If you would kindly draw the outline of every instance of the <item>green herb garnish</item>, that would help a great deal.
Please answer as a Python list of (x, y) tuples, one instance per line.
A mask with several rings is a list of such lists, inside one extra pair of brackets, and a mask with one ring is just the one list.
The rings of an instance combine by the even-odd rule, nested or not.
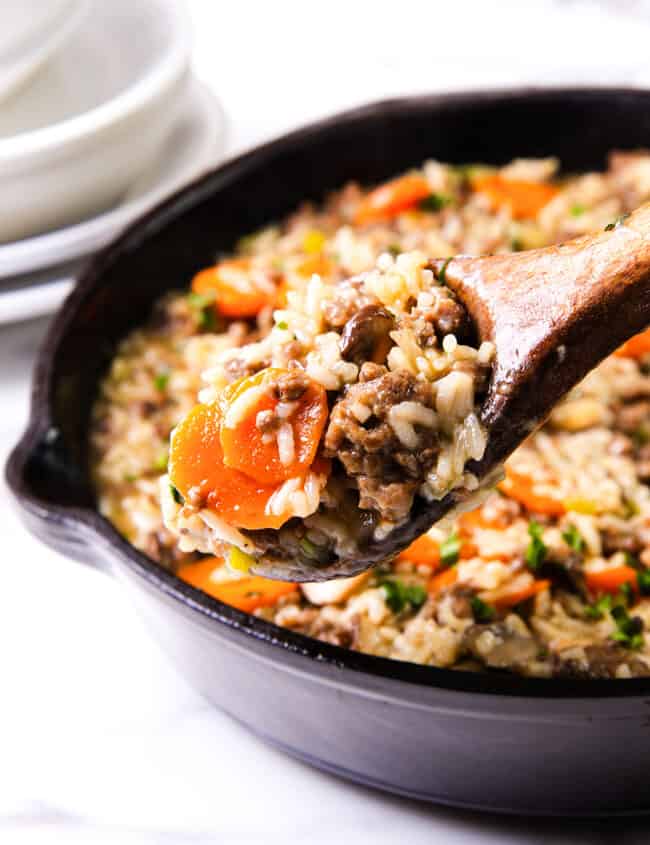
[(476, 596), (471, 599), (470, 603), (474, 618), (477, 623), (488, 623), (492, 621), (496, 614), (496, 609)]
[(523, 240), (518, 237), (513, 237), (510, 242), (510, 247), (514, 252), (518, 252), (524, 250), (525, 246)]
[(650, 595), (650, 570), (645, 568), (641, 568), (637, 570), (637, 583), (639, 591), (642, 595)]
[(154, 386), (157, 391), (161, 392), (165, 392), (170, 376), (170, 372), (159, 372), (154, 378)]
[(612, 635), (613, 640), (630, 649), (638, 649), (643, 645), (644, 639), (642, 634), (644, 627), (642, 619), (638, 616), (630, 617), (625, 607), (621, 605), (617, 605), (611, 609), (610, 613), (616, 624), (617, 629)]
[(452, 202), (452, 198), (448, 195), (437, 193), (433, 193), (419, 201), (418, 206), (419, 209), (425, 211), (435, 212), (439, 211), (447, 205)]
[(576, 527), (570, 523), (562, 534), (562, 538), (573, 551), (580, 554), (584, 551), (586, 544), (583, 538)]
[(575, 217), (579, 217), (585, 212), (586, 208), (583, 204), (577, 203), (571, 206), (570, 211), (571, 216)]
[(450, 567), (458, 562), (461, 546), (461, 542), (457, 534), (453, 532), (443, 541), (440, 547), (440, 558), (443, 566)]
[(542, 526), (532, 519), (528, 527), (528, 533), (531, 539), (525, 553), (525, 559), (528, 566), (531, 570), (536, 571), (544, 561), (547, 555), (548, 550), (542, 539)]
[(609, 231), (613, 230), (619, 227), (629, 216), (629, 214), (623, 214), (618, 217), (613, 221), (606, 225), (604, 230)]
[(387, 246), (387, 250), (393, 257), (397, 257), (402, 251), (401, 245), (397, 244), (391, 244)]
[(438, 275), (437, 280), (438, 284), (442, 285), (446, 285), (446, 271), (448, 265), (452, 259), (450, 256), (444, 263)]
[(173, 498), (176, 503), (180, 505), (184, 505), (184, 498), (178, 490), (173, 484), (170, 484), (170, 491)]
[(393, 613), (399, 614), (409, 606), (414, 610), (416, 610), (423, 605), (427, 597), (427, 593), (423, 586), (417, 585), (407, 585), (397, 579), (387, 579), (380, 584), (381, 589), (383, 590), (386, 603)]
[(612, 599), (610, 594), (604, 594), (592, 604), (587, 606), (585, 610), (586, 617), (596, 620), (600, 619), (604, 616), (606, 612), (610, 611), (612, 607)]
[(283, 330), (283, 331), (288, 329), (288, 323), (285, 321), (281, 321), (276, 324), (279, 329)]
[(216, 311), (214, 305), (216, 297), (215, 294), (202, 294), (190, 292), (187, 297), (188, 304), (195, 311), (199, 327), (207, 331), (215, 331), (219, 325)]
[(162, 472), (166, 470), (167, 468), (169, 454), (167, 450), (165, 450), (158, 455), (154, 462), (154, 469), (157, 471)]
[(624, 605), (629, 606), (633, 604), (635, 596), (633, 587), (630, 582), (626, 582), (620, 586), (619, 591), (620, 596)]

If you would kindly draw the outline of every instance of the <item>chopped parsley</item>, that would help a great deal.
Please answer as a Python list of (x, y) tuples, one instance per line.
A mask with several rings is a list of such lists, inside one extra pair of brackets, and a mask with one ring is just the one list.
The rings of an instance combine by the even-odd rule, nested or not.
[(546, 558), (548, 550), (542, 539), (542, 528), (540, 524), (533, 520), (531, 520), (528, 527), (528, 533), (531, 538), (525, 553), (525, 560), (530, 570), (537, 571)]
[(440, 547), (440, 559), (443, 566), (450, 567), (457, 563), (460, 554), (461, 542), (457, 534), (453, 532), (443, 541)]
[(495, 608), (482, 600), (477, 595), (471, 599), (470, 603), (475, 622), (480, 623), (488, 623), (493, 620), (496, 614)]
[(612, 606), (612, 598), (610, 594), (604, 594), (592, 604), (587, 606), (585, 610), (587, 617), (596, 620), (601, 619), (605, 614), (611, 610)]
[(619, 593), (623, 602), (627, 606), (631, 606), (634, 602), (634, 590), (631, 582), (626, 582), (621, 585), (619, 589)]
[(288, 325), (286, 321), (281, 321), (276, 324), (278, 328), (284, 331), (288, 329)]
[(510, 242), (510, 247), (514, 252), (518, 252), (524, 250), (525, 246), (523, 240), (519, 237), (513, 237)]
[(639, 568), (637, 571), (637, 583), (640, 594), (645, 595), (650, 595), (650, 570), (643, 568)]
[(448, 257), (442, 266), (437, 278), (437, 282), (442, 286), (446, 285), (446, 271), (448, 265), (452, 259), (451, 257)]
[(576, 553), (580, 554), (585, 550), (586, 544), (582, 536), (574, 525), (570, 524), (562, 533), (562, 537), (566, 544)]
[(642, 633), (644, 627), (642, 619), (638, 616), (630, 617), (625, 607), (621, 605), (616, 605), (610, 612), (613, 619), (618, 629), (612, 635), (612, 639), (627, 648), (632, 649), (637, 649), (641, 647), (644, 641)]
[(419, 585), (408, 585), (397, 579), (388, 579), (379, 584), (383, 591), (386, 603), (392, 612), (396, 614), (402, 613), (408, 606), (414, 610), (418, 609), (426, 602), (427, 594), (425, 588)]
[(207, 331), (215, 331), (218, 327), (219, 323), (217, 314), (214, 307), (215, 299), (215, 294), (202, 294), (190, 292), (187, 298), (188, 303), (195, 313), (199, 327)]
[(579, 203), (575, 203), (575, 204), (571, 206), (570, 211), (571, 216), (575, 217), (579, 217), (586, 211), (586, 207), (584, 205)]
[(156, 390), (160, 392), (164, 392), (168, 384), (170, 376), (170, 372), (164, 371), (157, 374), (154, 378), (154, 385)]
[(184, 504), (184, 498), (178, 490), (173, 484), (169, 484), (172, 497), (177, 504), (182, 505)]
[(629, 216), (629, 214), (623, 214), (618, 217), (613, 221), (606, 225), (604, 230), (609, 231), (613, 230), (619, 227)]
[(167, 469), (168, 459), (169, 455), (167, 450), (163, 450), (157, 457), (154, 462), (154, 470), (162, 472)]
[(452, 198), (447, 195), (439, 193), (433, 193), (428, 196), (423, 198), (418, 204), (418, 209), (425, 211), (435, 212), (439, 211), (447, 205), (452, 202)]

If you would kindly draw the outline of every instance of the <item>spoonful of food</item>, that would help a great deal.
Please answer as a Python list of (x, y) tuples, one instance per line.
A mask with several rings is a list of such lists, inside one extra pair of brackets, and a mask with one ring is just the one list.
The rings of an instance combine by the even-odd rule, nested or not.
[(267, 339), (234, 352), (252, 374), (228, 385), (218, 375), (212, 390), (172, 434), (169, 473), (161, 488), (166, 526), (178, 535), (182, 549), (229, 555), (232, 563), (268, 577), (294, 581), (316, 581), (355, 574), (393, 557), (453, 509), (469, 509), (498, 478), (504, 461), (545, 419), (561, 398), (604, 358), (650, 323), (650, 207), (649, 203), (602, 232), (552, 247), (512, 254), (432, 260), (413, 254), (380, 258), (377, 270), (336, 285), (325, 286), (316, 275), (304, 291), (290, 292), (288, 308), (275, 313), (276, 324)]

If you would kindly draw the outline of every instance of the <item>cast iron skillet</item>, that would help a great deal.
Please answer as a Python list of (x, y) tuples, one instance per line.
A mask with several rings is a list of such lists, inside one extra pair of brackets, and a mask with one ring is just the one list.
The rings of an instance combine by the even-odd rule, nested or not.
[(566, 172), (603, 167), (609, 149), (650, 146), (650, 92), (620, 89), (558, 89), (459, 94), (387, 101), (357, 109), (300, 130), (246, 154), (209, 173), (145, 216), (95, 259), (63, 307), (44, 342), (35, 371), (30, 426), (8, 461), (7, 478), (25, 523), (42, 541), (74, 558), (107, 567), (122, 580), (164, 648), (196, 688), (262, 738), (319, 767), (360, 782), (410, 796), (456, 805), (502, 811), (553, 814), (639, 813), (650, 809), (647, 775), (650, 758), (650, 680), (580, 681), (525, 679), (507, 675), (457, 672), (360, 655), (295, 634), (233, 609), (183, 583), (130, 546), (96, 511), (86, 460), (88, 419), (97, 384), (120, 338), (145, 319), (154, 300), (167, 290), (185, 286), (193, 273), (233, 246), (237, 238), (354, 178), (371, 184), (432, 157), (451, 162), (504, 162), (516, 156), (559, 155)]

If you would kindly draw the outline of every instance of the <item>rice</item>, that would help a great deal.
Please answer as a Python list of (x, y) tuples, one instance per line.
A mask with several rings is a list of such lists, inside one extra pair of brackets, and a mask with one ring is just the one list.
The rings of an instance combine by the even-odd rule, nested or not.
[[(404, 457), (432, 448), (433, 462), (416, 482), (418, 495), (431, 500), (457, 485), (474, 490), (479, 483), (465, 465), (483, 455), (486, 444), (477, 409), (496, 352), (492, 343), (474, 343), (456, 330), (441, 330), (432, 344), (422, 330), (422, 315), (437, 312), (446, 303), (424, 257), (497, 252), (541, 246), (598, 229), (650, 198), (650, 154), (613, 153), (607, 172), (573, 176), (556, 183), (556, 196), (532, 218), (516, 219), (508, 208), (494, 209), (486, 195), (468, 188), (468, 182), (490, 168), (459, 168), (428, 161), (421, 170), (433, 190), (450, 199), (438, 212), (411, 210), (364, 227), (354, 223), (353, 216), (365, 193), (352, 184), (330, 197), (322, 208), (305, 206), (281, 224), (265, 228), (239, 244), (236, 255), (248, 261), (260, 286), (270, 291), (280, 273), (287, 292), (279, 308), (256, 321), (211, 327), (184, 292), (165, 297), (148, 325), (125, 338), (103, 383), (92, 421), (91, 458), (100, 509), (135, 546), (175, 572), (218, 548), (235, 545), (254, 553), (249, 536), (206, 508), (195, 508), (178, 502), (165, 474), (169, 434), (197, 401), (212, 402), (228, 382), (268, 366), (287, 367), (289, 347), (299, 343), (306, 373), (334, 394), (348, 394), (346, 426), (375, 426), (376, 392), (363, 392), (362, 367), (341, 355), (339, 340), (346, 319), (375, 300), (396, 317), (383, 377), (408, 379), (430, 391), (422, 401), (407, 396), (393, 402), (382, 422)], [(588, 585), (619, 571), (644, 573), (650, 566), (650, 361), (613, 356), (587, 377), (510, 459), (498, 494), (481, 491), (482, 505), (474, 514), (456, 514), (430, 530), (428, 539), (444, 561), (411, 552), (381, 566), (321, 601), (310, 601), (308, 586), (255, 613), (274, 623), (333, 644), (379, 656), (445, 667), (513, 672), (535, 676), (627, 678), (650, 674), (650, 601), (634, 582), (630, 592), (598, 594)], [(353, 552), (356, 542), (352, 528), (338, 517), (336, 492), (313, 472), (280, 485), (268, 505), (276, 513), (304, 514), (305, 539), (318, 548), (335, 538), (336, 548)], [(555, 160), (517, 160), (497, 172), (502, 177), (546, 182), (554, 178)], [(276, 428), (269, 434), (289, 467), (291, 421), (297, 409), (289, 401), (275, 406)], [(636, 635), (624, 634), (603, 598), (623, 608)], [(244, 575), (216, 567), (205, 589)], [(382, 517), (373, 528), (376, 539), (389, 535), (396, 521)], [(436, 589), (436, 580), (455, 557), (454, 581)], [(536, 570), (527, 561), (540, 542), (546, 551)], [(247, 412), (249, 398), (231, 412), (231, 423)], [(365, 284), (341, 282), (354, 274), (367, 274)], [(519, 594), (528, 596), (521, 604), (510, 604)], [(522, 477), (530, 486), (516, 488)]]

